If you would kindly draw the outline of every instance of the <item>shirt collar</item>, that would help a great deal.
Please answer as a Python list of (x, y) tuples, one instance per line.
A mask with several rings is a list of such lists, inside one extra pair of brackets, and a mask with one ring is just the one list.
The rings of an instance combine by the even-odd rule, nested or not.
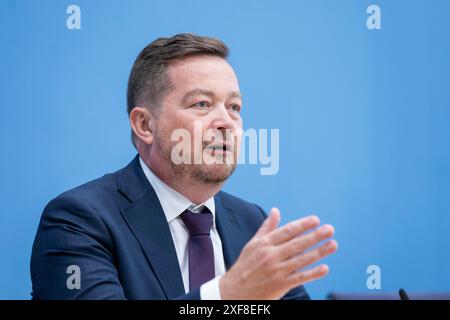
[(213, 224), (215, 224), (215, 204), (214, 197), (209, 198), (208, 200), (201, 204), (194, 204), (187, 198), (170, 187), (155, 175), (142, 159), (140, 156), (139, 161), (142, 169), (149, 182), (154, 189), (160, 202), (168, 223), (175, 219), (187, 209), (188, 209), (194, 212), (200, 212), (203, 207), (207, 207), (210, 211), (212, 215)]

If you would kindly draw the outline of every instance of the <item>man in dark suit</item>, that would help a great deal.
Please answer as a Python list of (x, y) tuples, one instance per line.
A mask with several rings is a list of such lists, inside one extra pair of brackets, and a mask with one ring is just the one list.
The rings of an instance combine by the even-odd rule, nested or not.
[(181, 34), (168, 38), (160, 38), (145, 47), (133, 64), (128, 85), (128, 109), (133, 142), (139, 154), (130, 164), (122, 169), (64, 193), (51, 201), (44, 210), (34, 243), (31, 260), (32, 295), (36, 299), (309, 299), (302, 285), (327, 275), (327, 265), (306, 268), (336, 250), (337, 245), (334, 239), (312, 249), (317, 244), (333, 236), (333, 226), (321, 224), (316, 216), (309, 216), (278, 227), (280, 216), (279, 210), (273, 207), (268, 218), (262, 208), (219, 190), (236, 166), (242, 132), (242, 120), (240, 114), (242, 103), (237, 77), (227, 61), (228, 50), (224, 43), (216, 39), (189, 34)]

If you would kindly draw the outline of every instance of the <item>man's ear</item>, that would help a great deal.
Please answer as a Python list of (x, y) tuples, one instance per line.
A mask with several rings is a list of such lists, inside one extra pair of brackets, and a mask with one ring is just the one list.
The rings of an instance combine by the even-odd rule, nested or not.
[(142, 141), (143, 143), (148, 145), (153, 143), (153, 138), (152, 125), (154, 120), (152, 115), (147, 108), (141, 107), (136, 107), (131, 110), (129, 117), (131, 127), (135, 136), (137, 140)]

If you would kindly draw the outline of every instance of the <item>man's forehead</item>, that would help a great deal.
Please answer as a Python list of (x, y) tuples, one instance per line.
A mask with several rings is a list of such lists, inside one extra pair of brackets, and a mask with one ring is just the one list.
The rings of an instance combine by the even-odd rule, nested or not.
[(169, 72), (173, 78), (183, 78), (187, 77), (194, 78), (212, 78), (228, 80), (237, 80), (235, 72), (229, 63), (224, 59), (219, 57), (204, 55), (194, 56), (176, 60), (175, 62), (170, 64)]
[(177, 96), (181, 96), (185, 100), (193, 96), (204, 95), (214, 97), (218, 95), (225, 95), (231, 98), (241, 98), (238, 80), (232, 68), (225, 59), (219, 57), (207, 55), (202, 55), (198, 56), (187, 57), (179, 60), (170, 66), (169, 71), (170, 80)]

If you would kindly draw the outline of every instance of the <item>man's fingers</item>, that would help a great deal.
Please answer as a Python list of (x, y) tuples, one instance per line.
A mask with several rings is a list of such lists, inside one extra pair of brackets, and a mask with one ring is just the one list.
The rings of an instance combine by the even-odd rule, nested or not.
[(276, 229), (280, 221), (280, 212), (278, 208), (272, 208), (269, 215), (263, 223), (258, 230), (255, 235), (255, 237), (263, 236)]
[(279, 254), (282, 259), (286, 259), (294, 255), (296, 255), (302, 252), (324, 240), (333, 236), (334, 234), (334, 228), (330, 225), (327, 224), (310, 233), (296, 237), (284, 243), (279, 246)]
[(325, 277), (329, 272), (329, 267), (325, 264), (323, 264), (313, 268), (303, 271), (295, 272), (289, 276), (287, 280), (290, 284), (291, 288), (293, 288), (318, 279)]
[(269, 242), (274, 245), (278, 245), (287, 241), (303, 233), (304, 232), (316, 227), (319, 226), (320, 222), (319, 217), (313, 215), (289, 223), (284, 226), (277, 229), (272, 232), (269, 236)]
[(316, 262), (333, 253), (337, 250), (338, 246), (336, 240), (331, 240), (321, 246), (314, 249), (303, 254), (298, 255), (293, 257), (288, 260), (286, 260), (284, 264), (281, 268), (285, 270), (288, 273), (290, 273), (304, 268)]

